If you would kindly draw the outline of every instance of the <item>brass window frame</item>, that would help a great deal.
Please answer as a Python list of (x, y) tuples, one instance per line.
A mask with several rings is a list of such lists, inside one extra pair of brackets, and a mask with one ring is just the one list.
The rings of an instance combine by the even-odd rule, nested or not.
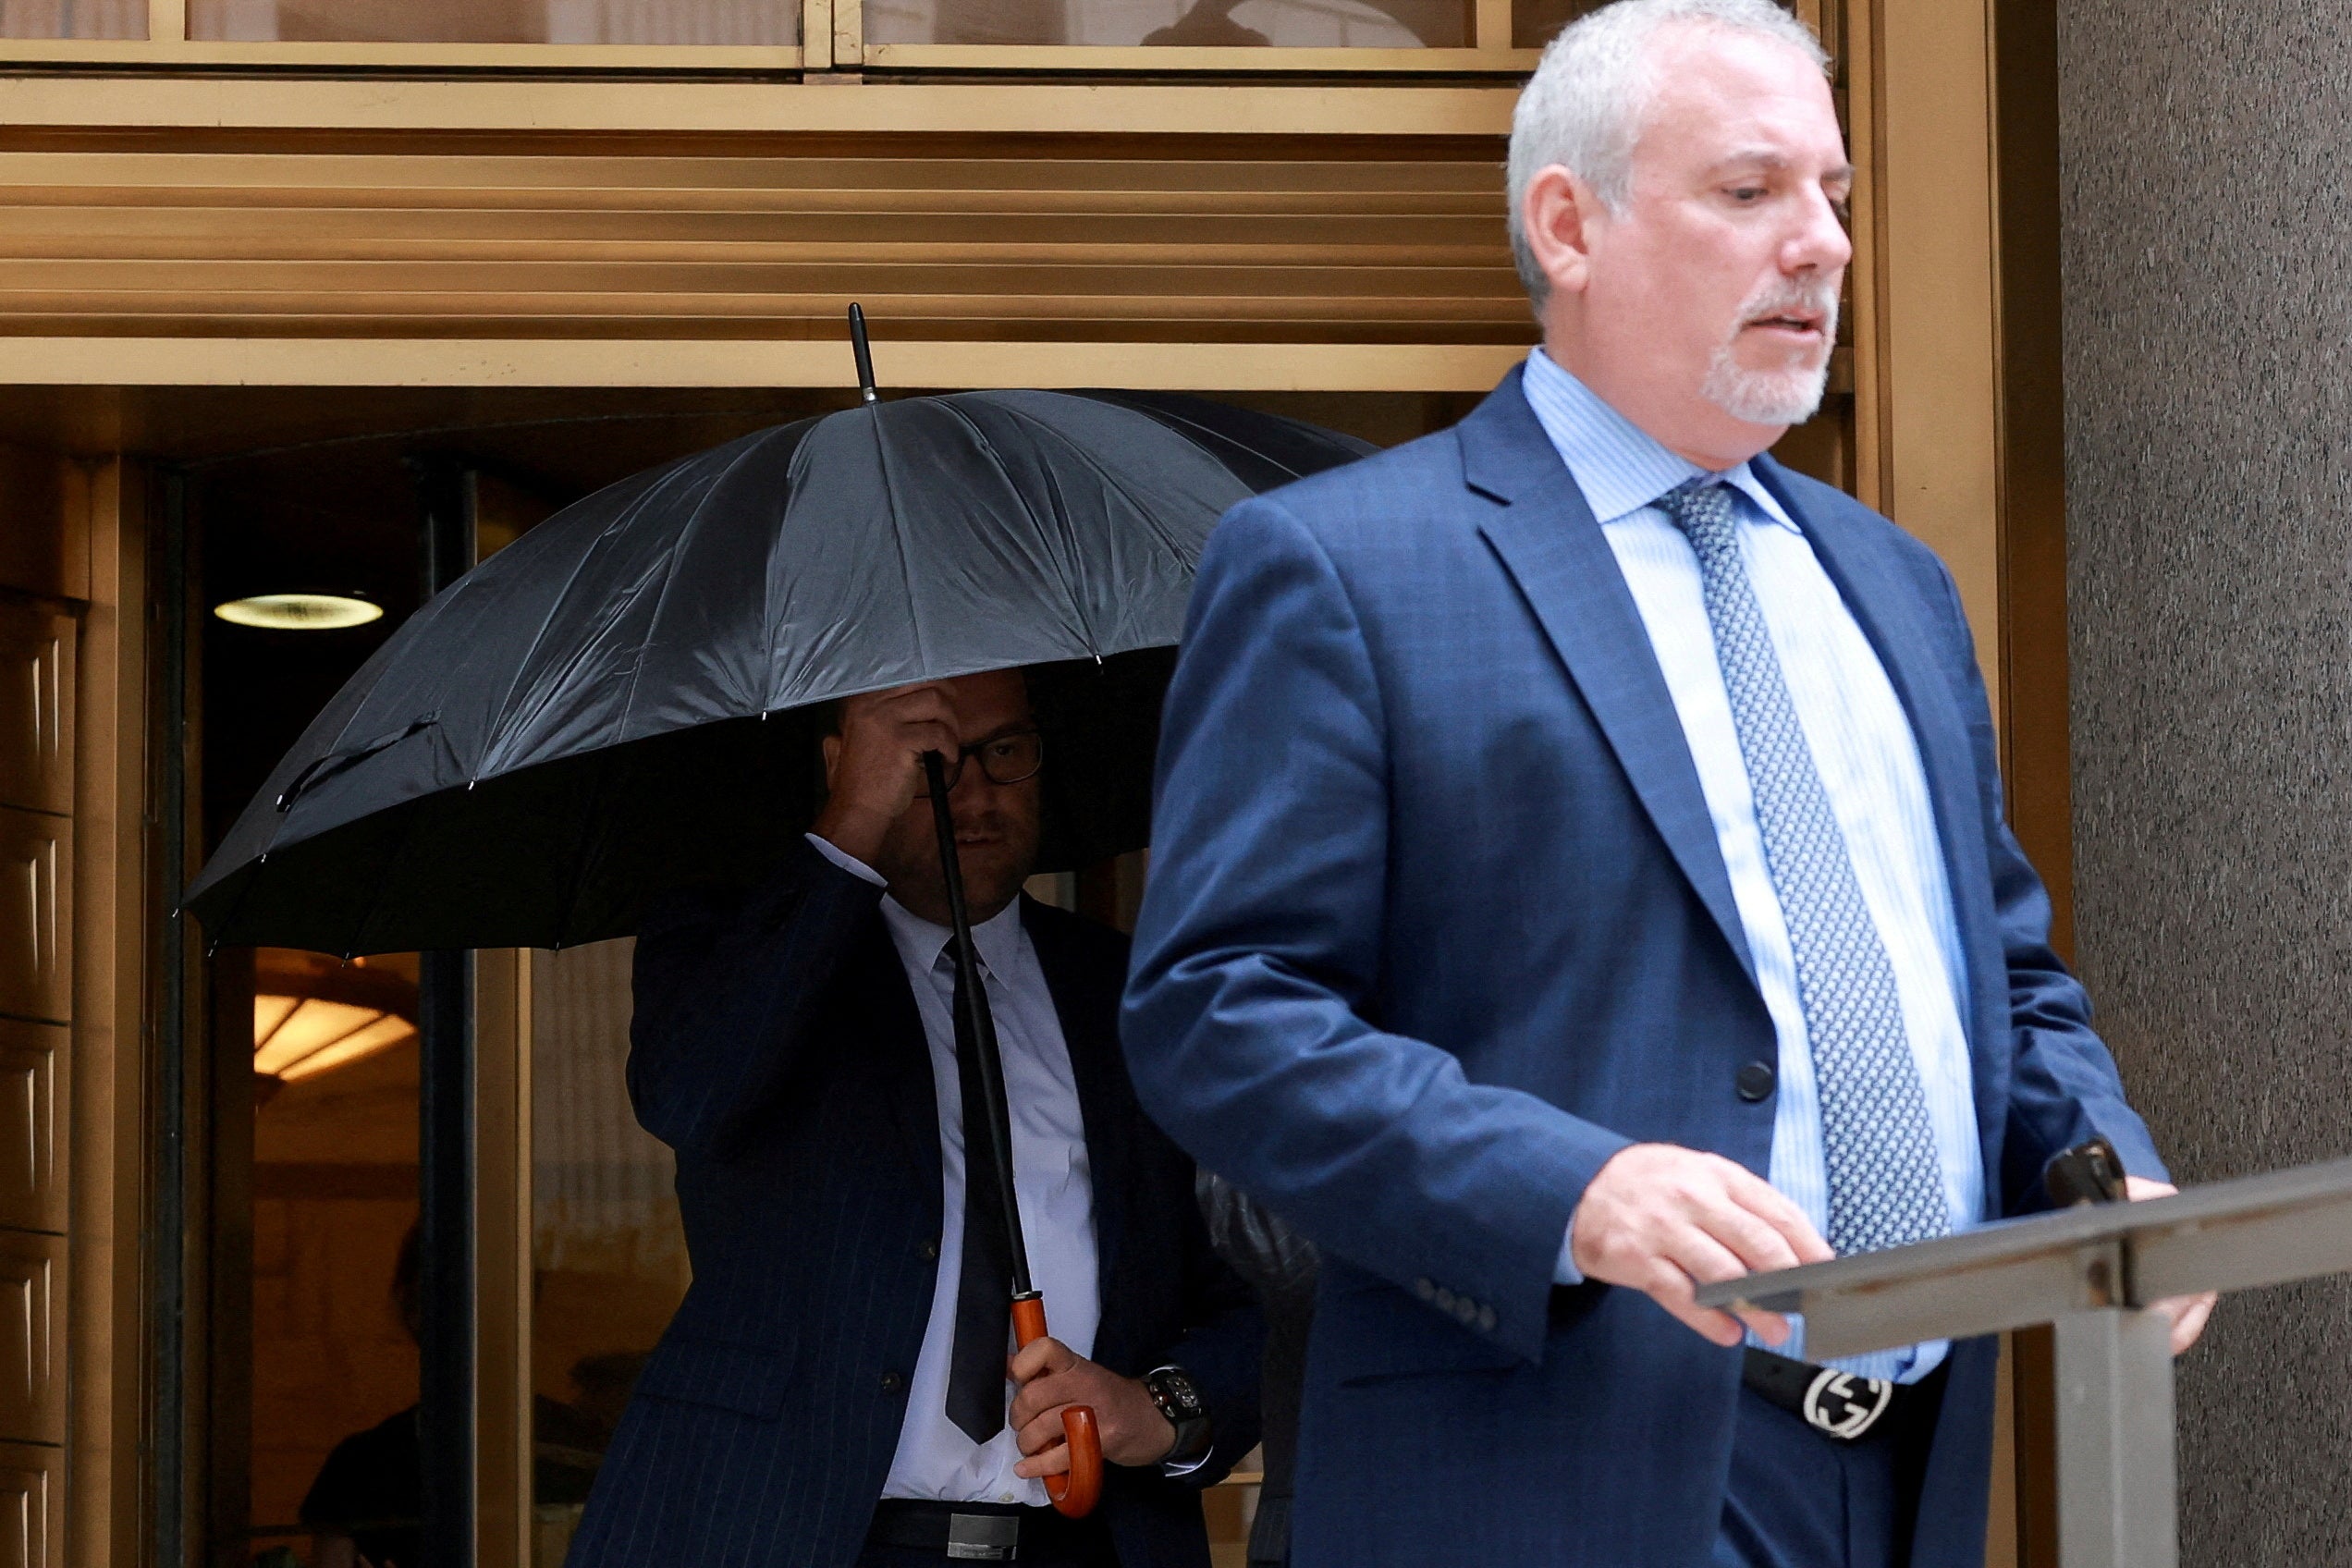
[[(149, 0), (146, 39), (0, 39), (0, 64), (103, 67), (274, 68), (291, 71), (470, 72), (759, 75), (877, 71), (895, 74), (1070, 75), (1151, 78), (1224, 77), (1519, 77), (1532, 69), (1540, 51), (1512, 47), (1512, 0), (1472, 0), (1472, 37), (1468, 45), (1421, 49), (865, 43), (858, 0), (802, 0), (800, 45), (460, 43), (303, 41), (237, 42), (190, 39), (187, 0)], [(1810, 15), (1819, 0), (1798, 0), (1798, 9)]]

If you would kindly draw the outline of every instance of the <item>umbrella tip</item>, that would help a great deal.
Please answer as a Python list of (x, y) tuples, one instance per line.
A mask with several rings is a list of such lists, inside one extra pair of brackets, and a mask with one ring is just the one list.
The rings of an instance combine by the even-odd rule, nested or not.
[(878, 400), (864, 312), (859, 303), (851, 302), (848, 308), (848, 320), (862, 400), (870, 405)]

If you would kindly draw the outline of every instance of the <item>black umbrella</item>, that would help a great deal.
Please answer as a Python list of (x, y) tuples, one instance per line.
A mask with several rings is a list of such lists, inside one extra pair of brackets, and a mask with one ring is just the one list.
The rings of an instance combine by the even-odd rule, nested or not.
[[(337, 693), (239, 820), (187, 899), (213, 941), (358, 952), (573, 944), (630, 933), (647, 901), (679, 884), (753, 877), (803, 830), (818, 804), (820, 705), (864, 691), (1022, 667), (1048, 748), (1045, 870), (1098, 860), (1145, 843), (1157, 715), (1195, 562), (1216, 518), (1243, 496), (1366, 453), (1364, 443), (1291, 421), (1170, 394), (995, 391), (876, 401), (859, 312), (851, 310), (864, 406), (760, 433), (618, 484), (557, 514), (430, 602)], [(1000, 1061), (964, 910), (940, 757), (926, 756), (965, 1007), (955, 1020), (959, 1049), (974, 1052), (1012, 1250), (1015, 1335), (1023, 1345), (1047, 1331), (1022, 1244)], [(1072, 1469), (1049, 1486), (1063, 1513), (1087, 1513), (1101, 1481), (1091, 1411), (1065, 1411)]]
[(1219, 513), (1244, 496), (1368, 452), (1362, 442), (1284, 419), (1182, 396), (1125, 392), (983, 391), (883, 401), (764, 431), (611, 486), (547, 520), (422, 607), (326, 706), (238, 820), (187, 898), (213, 942), (306, 948), (338, 954), (475, 947), (562, 947), (631, 933), (647, 901), (673, 886), (754, 876), (802, 831), (819, 804), (818, 721), (828, 700), (920, 680), (1024, 666), (1051, 756), (1042, 870), (1066, 869), (1141, 846), (1148, 836), (1149, 771), (1158, 710), (1196, 557)]

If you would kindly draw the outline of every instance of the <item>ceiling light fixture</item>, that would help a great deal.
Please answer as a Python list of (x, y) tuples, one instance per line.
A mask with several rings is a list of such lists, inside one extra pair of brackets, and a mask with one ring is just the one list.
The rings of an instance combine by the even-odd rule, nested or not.
[(312, 631), (337, 630), (364, 625), (383, 617), (383, 606), (353, 594), (301, 592), (259, 594), (225, 602), (214, 607), (216, 618), (241, 626), (276, 630)]
[(254, 1071), (263, 1077), (288, 1083), (349, 1063), (415, 1037), (416, 987), (408, 978), (357, 959), (345, 965), (322, 956), (282, 949), (258, 949), (256, 954), (254, 1015)]

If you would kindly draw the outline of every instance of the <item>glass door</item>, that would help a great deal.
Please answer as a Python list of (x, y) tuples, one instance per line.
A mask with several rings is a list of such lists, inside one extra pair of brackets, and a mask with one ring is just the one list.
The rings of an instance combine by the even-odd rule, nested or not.
[(637, 1126), (625, 1084), (632, 942), (624, 939), (567, 949), (479, 953), (476, 1091), (478, 1415), (476, 1568), (559, 1568), (638, 1372), (684, 1294), (689, 1274), (668, 1149)]

